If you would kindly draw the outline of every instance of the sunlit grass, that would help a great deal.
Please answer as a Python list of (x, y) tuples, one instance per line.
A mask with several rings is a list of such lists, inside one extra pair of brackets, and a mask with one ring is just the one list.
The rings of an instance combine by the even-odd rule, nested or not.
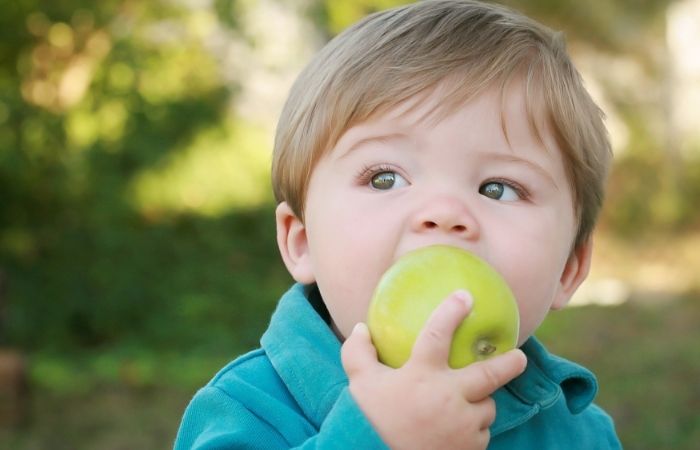
[(159, 387), (187, 391), (195, 390), (202, 385), (220, 368), (237, 354), (246, 349), (231, 349), (227, 354), (219, 355), (190, 352), (183, 354), (176, 352), (150, 351), (146, 349), (127, 349), (117, 347), (97, 352), (77, 352), (70, 355), (55, 353), (35, 353), (30, 358), (30, 375), (34, 389), (59, 395), (70, 396), (82, 395), (97, 390), (102, 386), (109, 385), (122, 386), (132, 389), (154, 388)]
[(612, 415), (624, 447), (634, 449), (695, 449), (700, 439), (700, 388), (696, 385), (700, 373), (700, 296), (687, 295), (654, 303), (647, 299), (632, 298), (624, 305), (613, 307), (588, 306), (563, 310), (550, 315), (537, 333), (551, 351), (583, 364), (595, 372), (600, 382), (600, 391), (596, 401)]
[[(596, 401), (612, 415), (625, 448), (640, 450), (665, 449), (694, 450), (700, 437), (700, 391), (697, 387), (697, 377), (700, 372), (700, 327), (700, 297), (687, 296), (662, 304), (638, 303), (633, 299), (624, 305), (613, 307), (590, 306), (568, 309), (550, 315), (538, 334), (551, 351), (585, 365), (595, 372), (600, 382), (600, 391)], [(170, 449), (185, 406), (196, 390), (242, 348), (218, 354), (197, 352), (156, 352), (141, 348), (115, 348), (69, 355), (35, 354), (31, 360), (34, 395), (30, 430), (0, 431), (0, 441), (11, 443), (14, 449), (50, 448), (55, 449), (80, 449), (99, 448), (105, 450), (130, 448)]]

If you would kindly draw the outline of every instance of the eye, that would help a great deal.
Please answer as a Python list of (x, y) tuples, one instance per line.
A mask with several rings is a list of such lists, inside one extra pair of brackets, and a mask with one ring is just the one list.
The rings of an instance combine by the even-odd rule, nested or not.
[(521, 189), (515, 186), (511, 186), (507, 183), (495, 181), (491, 181), (483, 184), (479, 189), (479, 193), (491, 199), (509, 202), (516, 201), (522, 199), (524, 196)]
[(402, 176), (397, 173), (393, 171), (381, 171), (371, 176), (370, 180), (370, 184), (372, 188), (379, 190), (389, 190), (395, 188), (403, 187), (408, 185), (408, 183)]

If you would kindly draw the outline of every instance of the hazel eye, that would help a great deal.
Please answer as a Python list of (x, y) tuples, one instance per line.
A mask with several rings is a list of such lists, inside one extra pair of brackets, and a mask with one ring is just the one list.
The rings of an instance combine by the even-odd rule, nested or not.
[(479, 189), (479, 193), (491, 199), (510, 202), (520, 200), (521, 196), (517, 189), (505, 183), (492, 181), (484, 184)]
[(372, 188), (379, 190), (389, 190), (395, 188), (406, 186), (408, 184), (406, 180), (400, 175), (395, 172), (391, 171), (382, 171), (372, 176), (370, 180), (370, 184)]

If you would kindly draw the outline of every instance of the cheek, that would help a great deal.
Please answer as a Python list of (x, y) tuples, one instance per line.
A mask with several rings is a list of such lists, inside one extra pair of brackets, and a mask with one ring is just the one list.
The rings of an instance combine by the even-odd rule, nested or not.
[(538, 258), (529, 257), (529, 264), (523, 264), (519, 267), (515, 267), (506, 275), (506, 279), (514, 294), (518, 305), (520, 319), (519, 344), (523, 343), (527, 338), (533, 334), (549, 312), (554, 299), (557, 286), (557, 278), (554, 274), (556, 269), (547, 261), (543, 261)]
[(532, 282), (527, 290), (514, 288), (519, 310), (520, 318), (519, 343), (520, 345), (530, 336), (534, 333), (547, 315), (550, 310), (553, 299), (553, 289), (545, 286), (533, 286)]
[(317, 284), (326, 305), (336, 326), (345, 337), (357, 322), (366, 320), (366, 314), (371, 296), (381, 275), (391, 262), (391, 255), (388, 249), (391, 244), (390, 232), (383, 227), (379, 228), (372, 219), (358, 220), (359, 216), (348, 209), (334, 207), (324, 215), (308, 223), (309, 248)]
[(506, 279), (517, 300), (521, 319), (520, 338), (520, 344), (534, 332), (548, 313), (557, 294), (560, 286), (560, 281), (568, 250), (564, 245), (557, 246), (556, 242), (566, 242), (554, 232), (546, 239), (543, 234), (534, 233), (529, 235), (518, 244), (511, 245), (503, 253), (508, 256), (503, 259), (503, 263), (499, 269)]

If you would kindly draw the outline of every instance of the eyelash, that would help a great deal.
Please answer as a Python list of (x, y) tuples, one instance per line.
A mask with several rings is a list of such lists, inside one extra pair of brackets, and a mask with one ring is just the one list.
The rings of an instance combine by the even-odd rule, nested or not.
[(530, 196), (529, 192), (525, 187), (518, 183), (512, 180), (503, 178), (492, 178), (488, 179), (481, 183), (480, 188), (485, 185), (492, 183), (499, 183), (504, 185), (513, 189), (522, 200), (527, 200)]
[(363, 185), (363, 186), (369, 184), (373, 176), (385, 172), (395, 172), (400, 174), (400, 172), (397, 168), (390, 165), (382, 164), (378, 166), (365, 166), (357, 173), (356, 178), (358, 180), (358, 184)]
[[(363, 186), (369, 184), (373, 176), (385, 172), (396, 172), (400, 174), (400, 172), (396, 167), (386, 164), (379, 165), (368, 165), (361, 168), (356, 175), (357, 183)], [(479, 187), (483, 186), (490, 183), (500, 183), (513, 189), (522, 200), (527, 200), (530, 195), (528, 190), (523, 186), (521, 184), (509, 179), (496, 177), (488, 179), (482, 182)]]

